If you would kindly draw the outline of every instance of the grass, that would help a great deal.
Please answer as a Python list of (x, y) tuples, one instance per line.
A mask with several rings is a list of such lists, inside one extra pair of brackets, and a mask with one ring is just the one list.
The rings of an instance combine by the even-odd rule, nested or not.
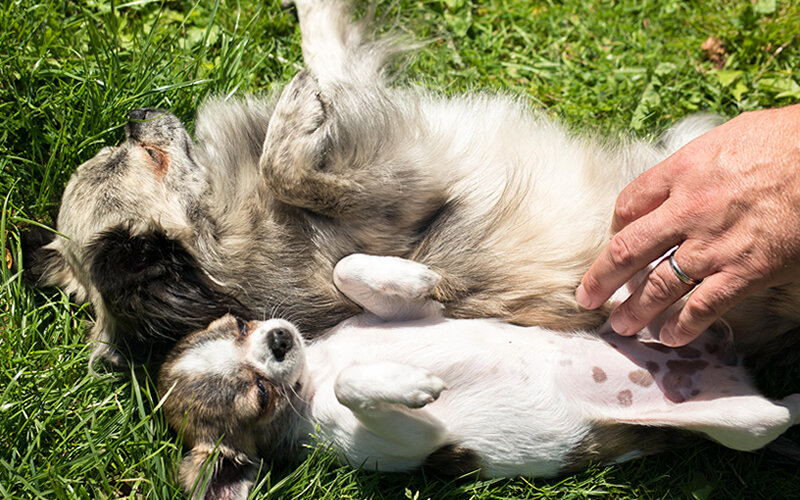
[[(426, 2), (402, 0), (379, 6), (387, 22), (429, 43), (411, 62), (406, 79), (450, 93), (477, 88), (519, 94), (580, 130), (646, 136), (695, 111), (709, 111), (731, 116), (746, 110), (800, 102), (800, 6), (783, 1), (581, 1), (544, 2), (443, 0)], [(33, 223), (52, 225), (61, 191), (73, 170), (105, 144), (120, 142), (127, 110), (144, 106), (165, 106), (192, 125), (193, 110), (207, 95), (262, 92), (294, 75), (300, 63), (299, 37), (293, 17), (279, 9), (276, 1), (136, 1), (120, 4), (104, 1), (2, 0), (0, 8), (0, 191), (3, 201), (0, 228), (9, 257), (18, 262), (18, 232)], [(173, 473), (181, 452), (179, 438), (167, 430), (151, 383), (122, 374), (88, 374), (85, 338), (92, 312), (55, 290), (40, 292), (21, 285), (16, 265), (2, 266), (0, 357), (0, 495), (4, 498), (181, 498)], [(384, 475), (338, 467), (321, 452), (289, 471), (261, 471), (259, 495), (265, 498), (699, 498), (799, 498), (796, 467), (769, 453), (737, 453), (706, 442), (695, 447), (555, 480), (443, 481), (421, 475)], [(789, 377), (777, 370), (760, 382), (775, 394), (798, 388), (797, 369)], [(701, 48), (709, 36), (722, 43), (719, 52)], [(788, 435), (800, 442), (797, 430)]]

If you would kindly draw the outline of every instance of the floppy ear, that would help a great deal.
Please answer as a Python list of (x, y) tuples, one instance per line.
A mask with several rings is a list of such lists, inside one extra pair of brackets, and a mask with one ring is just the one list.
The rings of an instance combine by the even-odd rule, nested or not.
[(254, 483), (258, 467), (243, 454), (226, 449), (215, 449), (202, 446), (197, 446), (184, 456), (180, 464), (180, 480), (183, 487), (193, 500), (243, 500), (247, 498)]
[(86, 300), (86, 292), (84, 287), (80, 284), (59, 247), (59, 242), (54, 231), (39, 226), (35, 226), (21, 233), (20, 240), (22, 255), (22, 275), (25, 282), (37, 287), (57, 286), (69, 293), (75, 295), (78, 300)]
[(246, 308), (234, 297), (228, 294), (205, 274), (197, 261), (181, 242), (169, 238), (163, 232), (155, 231), (133, 236), (125, 227), (118, 227), (103, 233), (94, 240), (87, 254), (91, 256), (90, 271), (91, 281), (102, 297), (105, 310), (113, 319), (114, 327), (123, 334), (113, 336), (118, 341), (124, 341), (135, 361), (140, 348), (148, 348), (157, 342), (172, 342), (196, 330), (203, 329), (213, 320), (229, 312), (247, 316)]

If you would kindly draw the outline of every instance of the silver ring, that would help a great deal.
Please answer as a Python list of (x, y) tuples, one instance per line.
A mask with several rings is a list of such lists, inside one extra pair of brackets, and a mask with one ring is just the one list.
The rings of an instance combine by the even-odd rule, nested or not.
[(676, 261), (675, 255), (676, 250), (670, 253), (669, 258), (669, 262), (672, 269), (675, 274), (681, 282), (690, 286), (695, 287), (700, 284), (703, 280), (696, 280), (687, 275), (679, 266)]

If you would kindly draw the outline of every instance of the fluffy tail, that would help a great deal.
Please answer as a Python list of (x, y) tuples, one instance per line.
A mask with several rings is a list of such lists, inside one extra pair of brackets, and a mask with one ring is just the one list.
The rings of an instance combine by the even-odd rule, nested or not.
[(724, 117), (718, 115), (708, 114), (701, 114), (688, 117), (680, 121), (666, 132), (659, 142), (659, 146), (665, 151), (667, 155), (671, 155), (697, 137), (720, 125), (725, 121)]

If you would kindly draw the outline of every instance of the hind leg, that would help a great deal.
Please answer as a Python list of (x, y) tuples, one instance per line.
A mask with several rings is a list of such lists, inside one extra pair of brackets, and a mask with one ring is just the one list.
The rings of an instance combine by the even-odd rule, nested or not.
[(732, 449), (747, 451), (762, 448), (785, 432), (791, 426), (800, 423), (800, 394), (795, 394), (778, 401), (772, 401), (762, 396), (753, 394), (728, 397), (713, 397), (707, 400), (694, 400), (675, 405), (663, 405), (659, 408), (643, 408), (642, 405), (633, 406), (638, 414), (618, 415), (616, 420), (621, 422), (642, 425), (676, 427), (702, 433), (712, 440)]
[(379, 44), (370, 38), (367, 23), (353, 20), (353, 13), (349, 2), (338, 0), (295, 0), (301, 30), (303, 55), (306, 67), (324, 82), (342, 80), (359, 81), (368, 81), (377, 77), (384, 62), (385, 55), (381, 51), (376, 49)]

